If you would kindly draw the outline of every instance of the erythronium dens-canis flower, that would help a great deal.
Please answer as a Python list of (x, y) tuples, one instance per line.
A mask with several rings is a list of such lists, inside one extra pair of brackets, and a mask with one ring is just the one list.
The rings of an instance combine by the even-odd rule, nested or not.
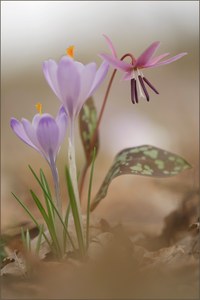
[(157, 94), (159, 94), (157, 90), (151, 83), (143, 74), (141, 70), (142, 69), (152, 68), (157, 67), (171, 63), (179, 59), (187, 54), (186, 52), (182, 53), (170, 58), (163, 60), (161, 60), (169, 55), (169, 53), (165, 53), (160, 55), (156, 57), (152, 57), (158, 48), (160, 44), (158, 41), (154, 42), (136, 59), (132, 54), (128, 53), (127, 56), (130, 56), (132, 59), (131, 63), (126, 62), (121, 60), (117, 57), (117, 54), (112, 42), (108, 36), (104, 35), (104, 36), (111, 51), (111, 55), (109, 54), (101, 53), (100, 56), (102, 59), (111, 65), (116, 69), (124, 72), (123, 80), (131, 80), (131, 99), (133, 103), (138, 103), (139, 98), (145, 98), (148, 102), (150, 98), (148, 92), (145, 85), (146, 84)]

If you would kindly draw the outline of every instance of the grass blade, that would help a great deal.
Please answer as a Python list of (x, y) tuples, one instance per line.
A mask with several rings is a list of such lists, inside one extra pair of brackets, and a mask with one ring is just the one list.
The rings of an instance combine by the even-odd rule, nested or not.
[(29, 253), (31, 250), (31, 242), (29, 230), (27, 227), (26, 234), (26, 248)]
[(94, 148), (92, 156), (91, 169), (89, 182), (88, 195), (87, 212), (86, 230), (86, 249), (88, 248), (89, 242), (89, 229), (90, 213), (90, 207), (91, 197), (91, 193), (93, 177), (94, 170), (94, 166), (96, 155), (96, 148)]
[(21, 227), (21, 237), (24, 249), (26, 249), (26, 239), (23, 227)]
[[(39, 230), (40, 226), (38, 222), (37, 222), (35, 218), (25, 204), (13, 193), (12, 194), (14, 197), (18, 202), (24, 209), (27, 213), (38, 228)], [(49, 240), (44, 232), (43, 231), (43, 235), (48, 244), (51, 249), (52, 249), (52, 246)]]
[[(66, 228), (68, 228), (68, 224), (70, 211), (70, 202), (67, 207), (67, 208), (64, 220), (64, 225), (65, 223)], [(66, 238), (66, 232), (65, 235), (63, 231), (64, 248), (64, 251), (66, 251), (66, 241), (67, 243)]]
[(31, 189), (30, 191), (32, 197), (38, 208), (46, 223), (49, 230), (49, 232), (55, 245), (57, 249), (57, 253), (61, 254), (61, 250), (60, 247), (55, 230), (54, 223), (52, 223), (47, 214), (42, 204), (39, 199), (36, 195)]
[(51, 205), (50, 206), (49, 198), (53, 201), (49, 186), (43, 171), (42, 170), (41, 168), (40, 170), (40, 176), (41, 184), (42, 184), (45, 191), (46, 192), (43, 192), (45, 200), (48, 213), (49, 218), (50, 218), (52, 223), (54, 223), (54, 218), (55, 216), (54, 211)]
[(76, 250), (75, 246), (71, 237), (70, 236), (66, 226), (61, 217), (59, 213), (57, 208), (55, 206), (52, 200), (49, 199), (49, 200), (51, 203), (51, 204), (53, 207), (60, 220), (60, 221), (62, 224), (68, 238), (69, 239), (74, 250)]
[(39, 230), (38, 241), (37, 239), (36, 250), (35, 248), (36, 255), (39, 255), (40, 245), (41, 247), (41, 241), (43, 233), (44, 227), (45, 226), (41, 225)]
[(68, 190), (69, 197), (70, 201), (70, 205), (71, 207), (75, 225), (78, 242), (80, 250), (82, 256), (84, 256), (85, 252), (84, 240), (83, 238), (80, 221), (79, 218), (78, 210), (75, 196), (71, 179), (68, 168), (66, 166), (66, 178)]

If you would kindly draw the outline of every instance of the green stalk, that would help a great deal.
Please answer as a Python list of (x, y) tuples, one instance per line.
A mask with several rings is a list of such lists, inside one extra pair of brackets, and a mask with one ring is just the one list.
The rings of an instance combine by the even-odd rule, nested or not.
[(41, 225), (39, 231), (38, 239), (37, 242), (35, 251), (36, 255), (39, 255), (40, 245), (41, 247), (41, 241), (43, 233), (44, 227), (45, 226)]
[[(14, 197), (18, 202), (24, 209), (31, 218), (32, 220), (38, 228), (39, 230), (40, 226), (39, 224), (36, 220), (25, 204), (13, 193), (12, 194)], [(53, 251), (53, 248), (49, 240), (44, 232), (43, 231), (43, 235), (49, 246)]]
[(80, 252), (83, 257), (85, 254), (85, 248), (83, 236), (81, 226), (78, 210), (76, 199), (74, 191), (72, 182), (68, 168), (66, 166), (66, 179), (67, 183), (68, 191), (70, 202), (70, 204), (72, 211), (75, 227), (78, 241), (79, 247)]
[[(71, 209), (73, 203), (74, 207), (74, 214), (72, 209), (73, 216), (76, 218), (76, 223), (75, 225), (79, 224), (77, 228), (77, 226), (75, 226), (77, 231), (78, 230), (81, 232), (77, 232), (77, 236), (82, 237), (83, 237), (83, 226), (81, 209), (79, 191), (78, 187), (77, 174), (76, 162), (75, 149), (74, 136), (74, 132), (75, 120), (71, 118), (70, 123), (70, 135), (68, 149), (69, 170), (69, 175), (67, 171), (67, 175), (66, 178), (68, 178), (69, 185), (72, 189), (68, 192), (71, 194), (73, 200), (71, 200)], [(84, 249), (85, 248), (84, 241), (81, 237), (79, 240), (80, 243), (79, 246)]]
[(89, 242), (89, 230), (90, 214), (90, 209), (91, 195), (92, 185), (94, 169), (94, 164), (96, 156), (96, 148), (94, 148), (93, 153), (91, 165), (91, 169), (89, 183), (88, 194), (87, 211), (87, 215), (86, 232), (86, 249), (88, 248)]

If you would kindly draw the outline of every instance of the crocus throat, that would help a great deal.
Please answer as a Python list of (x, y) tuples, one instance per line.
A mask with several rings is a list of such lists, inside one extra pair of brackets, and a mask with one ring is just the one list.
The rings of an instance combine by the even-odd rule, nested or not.
[(39, 101), (35, 106), (40, 115), (42, 114), (42, 105)]
[(146, 98), (147, 101), (151, 100), (150, 99), (148, 92), (146, 88), (145, 83), (157, 94), (159, 94), (159, 93), (153, 85), (147, 80), (139, 69), (135, 69), (137, 70), (133, 70), (133, 76), (131, 80), (131, 99), (133, 104), (138, 103), (139, 98)]
[(73, 45), (69, 47), (66, 49), (66, 55), (72, 58), (74, 58), (74, 51), (75, 47)]

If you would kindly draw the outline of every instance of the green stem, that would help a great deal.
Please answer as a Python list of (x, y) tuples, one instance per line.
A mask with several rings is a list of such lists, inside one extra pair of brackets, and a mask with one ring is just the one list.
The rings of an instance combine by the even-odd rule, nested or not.
[(95, 147), (93, 151), (92, 162), (90, 176), (89, 183), (88, 196), (87, 211), (87, 215), (86, 232), (86, 249), (88, 248), (89, 242), (89, 230), (90, 214), (90, 210), (91, 196), (92, 184), (94, 169), (94, 165), (96, 154), (96, 149)]
[[(57, 209), (62, 220), (62, 205), (60, 196), (59, 181), (58, 171), (57, 169), (53, 155), (53, 153), (49, 153), (50, 161), (50, 166), (54, 183), (55, 195), (55, 206)], [(58, 240), (62, 253), (63, 254), (64, 254), (63, 235), (63, 230), (62, 225), (57, 214), (55, 214), (55, 227), (56, 233)]]
[[(79, 194), (77, 177), (76, 160), (75, 152), (74, 133), (74, 128), (75, 124), (74, 119), (71, 119), (70, 122), (70, 133), (68, 149), (69, 170), (70, 177), (72, 182), (72, 185), (76, 203), (77, 210), (77, 214), (78, 220), (80, 224), (80, 229), (78, 229), (82, 232), (77, 233), (77, 235), (81, 235), (83, 238), (83, 228), (82, 215), (80, 202), (80, 198)], [(84, 239), (83, 241), (82, 240), (83, 244), (81, 247), (85, 248), (84, 247)]]
[[(99, 126), (102, 119), (102, 118), (105, 108), (110, 91), (115, 75), (117, 71), (116, 69), (115, 69), (112, 74), (106, 91), (103, 101), (101, 109), (99, 115), (96, 127), (93, 135), (91, 141), (90, 146), (90, 150), (88, 151), (92, 151), (95, 145), (96, 138), (98, 133)], [(87, 161), (86, 161), (85, 165), (83, 169), (82, 176), (80, 180), (80, 197), (82, 196), (83, 188), (87, 172), (89, 165)]]
[[(117, 71), (117, 69), (114, 69), (107, 87), (105, 95), (103, 101), (101, 109), (99, 115), (96, 127), (93, 135), (91, 140), (90, 147), (89, 151), (92, 151), (95, 145), (96, 140), (100, 123), (102, 119), (102, 118), (105, 108), (110, 91), (111, 87)], [(83, 169), (82, 175), (80, 179), (79, 192), (80, 190), (80, 198), (82, 197), (82, 193), (85, 180), (88, 168), (89, 168), (89, 165), (87, 160)], [(126, 57), (130, 57), (132, 62), (132, 66), (133, 64), (134, 66), (135, 60), (134, 56), (130, 53), (127, 53), (123, 55), (120, 60), (124, 60)]]

